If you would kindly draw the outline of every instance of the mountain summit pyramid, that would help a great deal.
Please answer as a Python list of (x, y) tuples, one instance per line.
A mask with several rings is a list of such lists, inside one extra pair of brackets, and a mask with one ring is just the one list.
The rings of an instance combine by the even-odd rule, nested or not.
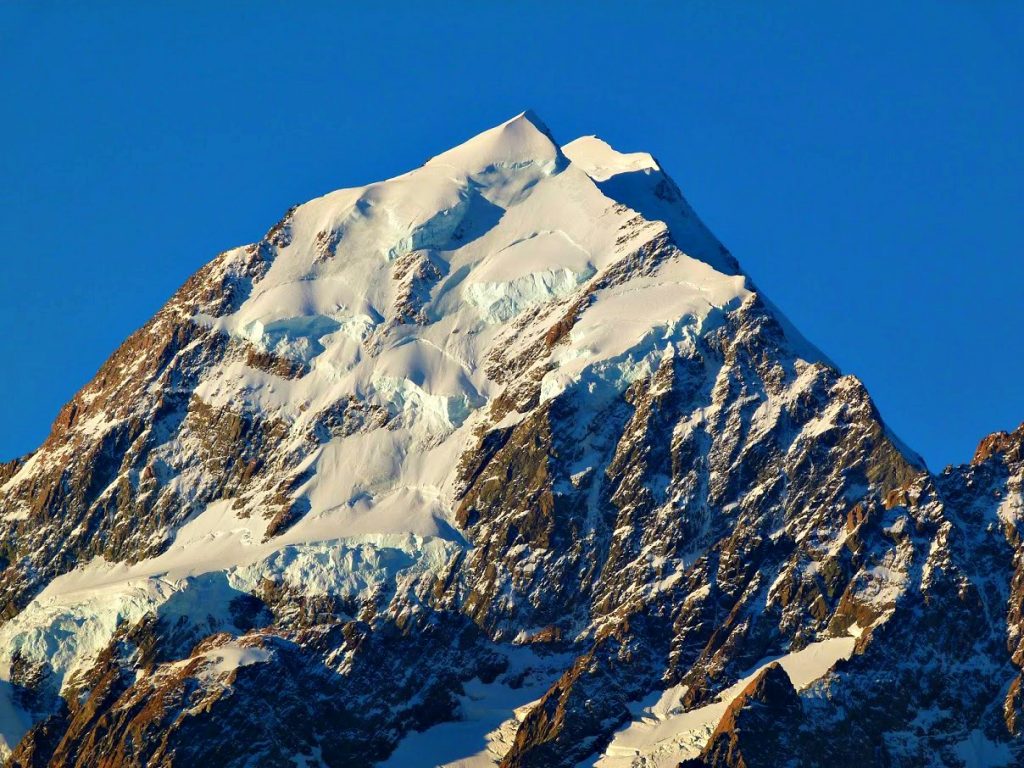
[(1023, 760), (1024, 568), (1021, 430), (988, 438), (973, 464), (934, 475), (888, 431), (863, 386), (806, 342), (752, 284), (650, 154), (621, 154), (594, 136), (559, 145), (538, 117), (528, 111), (394, 179), (331, 193), (291, 209), (259, 242), (224, 252), (194, 275), (144, 327), (130, 336), (60, 414), (37, 452), (0, 467), (0, 745), (11, 766), (573, 766), (998, 766)]

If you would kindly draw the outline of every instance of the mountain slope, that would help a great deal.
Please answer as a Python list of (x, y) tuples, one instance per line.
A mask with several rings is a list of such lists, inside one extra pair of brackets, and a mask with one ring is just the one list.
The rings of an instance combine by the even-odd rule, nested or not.
[[(0, 468), (0, 601), (0, 731), (14, 765), (318, 765), (499, 765), (505, 766), (752, 765), (757, 755), (796, 754), (803, 765), (911, 765), (1010, 764), (1020, 756), (1020, 434), (992, 438), (977, 464), (935, 477), (890, 434), (860, 382), (839, 372), (763, 298), (649, 154), (620, 154), (592, 136), (559, 146), (538, 117), (526, 112), (394, 179), (327, 195), (293, 209), (256, 244), (227, 251), (193, 276), (144, 328), (132, 335), (58, 417), (47, 441), (33, 455)], [(777, 733), (758, 707), (784, 713), (785, 733)]]

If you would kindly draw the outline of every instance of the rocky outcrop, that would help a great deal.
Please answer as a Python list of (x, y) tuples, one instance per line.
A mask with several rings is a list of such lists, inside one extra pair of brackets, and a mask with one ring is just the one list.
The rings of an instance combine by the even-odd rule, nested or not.
[(773, 663), (760, 673), (730, 705), (699, 758), (683, 760), (679, 768), (752, 768), (784, 765), (790, 761), (794, 754), (791, 737), (800, 727), (802, 719), (801, 701), (781, 666)]

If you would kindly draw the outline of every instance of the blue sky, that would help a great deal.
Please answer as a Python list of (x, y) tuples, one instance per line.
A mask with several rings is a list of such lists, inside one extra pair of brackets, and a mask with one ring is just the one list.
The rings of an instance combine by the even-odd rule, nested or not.
[(391, 4), (382, 9), (254, 2), (218, 11), (197, 3), (60, 8), (6, 2), (0, 9), (0, 229), (4, 240), (0, 271), (0, 461), (28, 452), (43, 440), (58, 409), (88, 380), (122, 339), (148, 319), (187, 276), (224, 248), (256, 240), (289, 206), (337, 188), (389, 177), (529, 107), (535, 109), (561, 141), (595, 132), (621, 150), (648, 150), (658, 157), (708, 224), (772, 300), (843, 369), (864, 379), (886, 421), (935, 468), (967, 460), (982, 435), (1024, 421), (1024, 266), (1024, 5), (988, 3), (821, 4), (817, 3), (443, 4)]

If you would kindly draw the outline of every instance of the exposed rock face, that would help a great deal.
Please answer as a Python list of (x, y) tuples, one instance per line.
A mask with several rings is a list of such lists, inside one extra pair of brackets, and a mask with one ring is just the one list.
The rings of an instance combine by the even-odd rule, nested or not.
[(720, 766), (756, 764), (744, 756), (768, 753), (767, 740), (789, 755), (815, 754), (814, 764), (863, 765), (1016, 765), (1019, 758), (1022, 581), (1020, 573), (1021, 445), (1024, 428), (1011, 434), (999, 433), (984, 440), (973, 465), (949, 469), (938, 478), (923, 478), (889, 502), (906, 506), (916, 532), (927, 544), (914, 571), (915, 589), (900, 596), (890, 617), (859, 640), (856, 655), (839, 664), (823, 689), (805, 700), (798, 722), (790, 718), (779, 743), (779, 724), (758, 720), (755, 706), (737, 700), (734, 706), (752, 712), (742, 728), (723, 719), (717, 736), (691, 765)]
[[(416, 765), (576, 766), (943, 765), (1014, 765), (1024, 756), (1024, 566), (1021, 429), (984, 440), (973, 463), (936, 476), (890, 435), (863, 386), (808, 345), (753, 287), (648, 154), (621, 155), (593, 137), (559, 147), (536, 118), (527, 113), (392, 180), (327, 196), (293, 209), (257, 244), (226, 252), (194, 276), (144, 328), (133, 334), (59, 416), (47, 441), (32, 456), (0, 466), (0, 729), (11, 765), (372, 765), (414, 754)], [(492, 694), (505, 702), (502, 727), (484, 718), (471, 744), (444, 735), (456, 719), (471, 723)]]

